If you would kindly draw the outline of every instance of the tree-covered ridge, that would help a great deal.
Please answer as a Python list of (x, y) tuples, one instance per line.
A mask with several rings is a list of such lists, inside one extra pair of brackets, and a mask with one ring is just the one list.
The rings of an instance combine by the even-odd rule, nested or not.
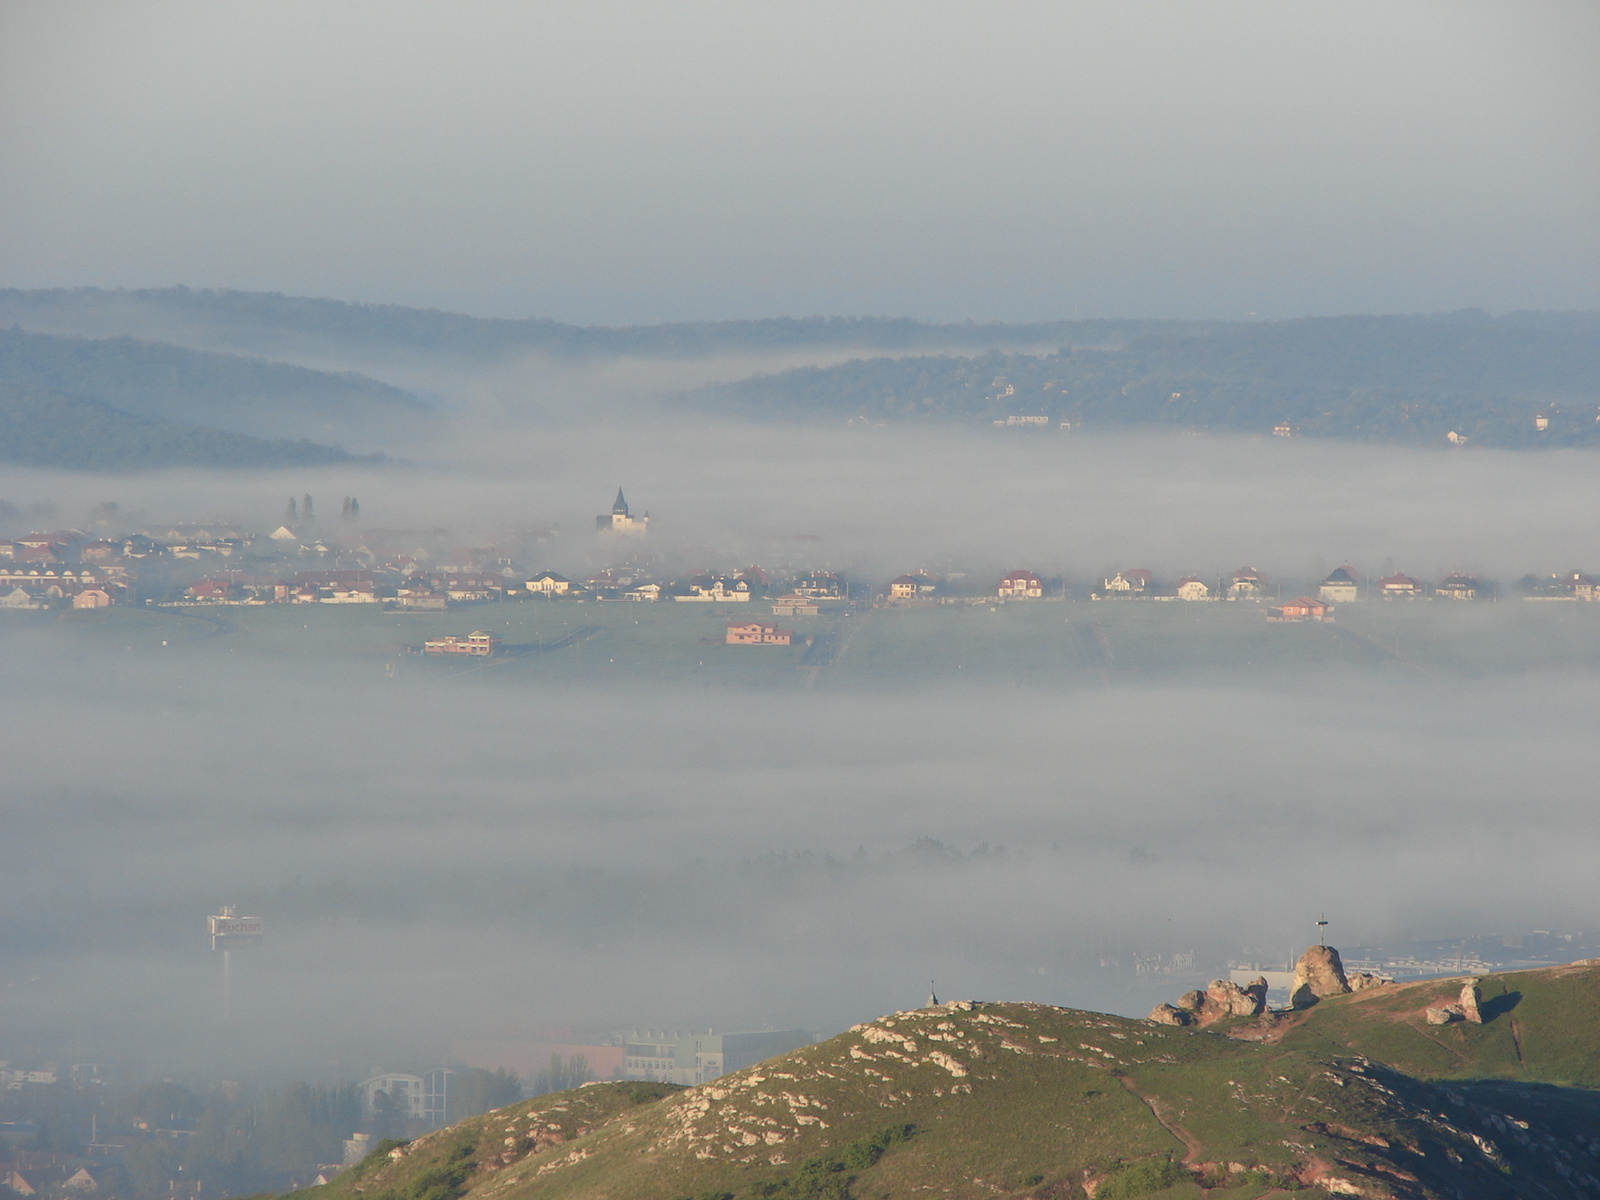
[(249, 468), (314, 465), (355, 461), (346, 450), (305, 441), (259, 439), (248, 435), (147, 418), (124, 412), (101, 401), (73, 397), (49, 389), (0, 381), (0, 462), (28, 466), (123, 472), (166, 467)]
[(34, 333), (15, 327), (0, 330), (0, 381), (56, 390), (71, 396), (91, 397), (148, 417), (204, 420), (211, 423), (233, 424), (240, 415), (263, 409), (281, 409), (330, 415), (420, 412), (426, 407), (411, 393), (354, 373), (330, 373), (282, 363), (191, 349), (128, 337), (90, 338)]
[(1118, 344), (1144, 332), (1209, 329), (1211, 322), (1120, 320), (1054, 321), (1031, 323), (975, 322), (941, 323), (886, 317), (786, 317), (623, 326), (582, 326), (545, 319), (482, 318), (443, 311), (249, 292), (178, 288), (109, 291), (91, 288), (40, 290), (0, 289), (0, 323), (15, 322), (27, 327), (116, 331), (165, 322), (176, 331), (205, 332), (268, 354), (287, 337), (349, 348), (391, 348), (474, 356), (536, 351), (573, 356), (694, 356), (725, 352), (758, 352), (840, 346), (865, 350), (982, 349), (993, 346)]
[[(804, 421), (848, 418), (992, 420), (1014, 415), (1038, 415), (1092, 427), (1142, 425), (1264, 433), (1285, 422), (1298, 434), (1433, 443), (1453, 432), (1470, 443), (1509, 446), (1595, 444), (1600, 434), (1600, 316), (1593, 314), (1513, 314), (1498, 318), (1472, 313), (1430, 317), (1345, 317), (1224, 326), (1197, 333), (1153, 333), (1137, 337), (1121, 348), (1079, 348), (1041, 356), (993, 352), (973, 358), (938, 356), (862, 359), (827, 368), (804, 368), (701, 389), (680, 399), (721, 411)], [(1549, 420), (1543, 431), (1534, 422), (1540, 414)]]

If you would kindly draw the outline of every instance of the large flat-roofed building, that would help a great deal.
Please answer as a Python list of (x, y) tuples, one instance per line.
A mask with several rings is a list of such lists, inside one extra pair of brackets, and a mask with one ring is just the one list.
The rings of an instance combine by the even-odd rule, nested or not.
[(710, 1031), (700, 1034), (659, 1033), (638, 1030), (630, 1034), (624, 1046), (623, 1078), (693, 1086), (812, 1043), (814, 1036), (805, 1030), (783, 1030), (717, 1034)]

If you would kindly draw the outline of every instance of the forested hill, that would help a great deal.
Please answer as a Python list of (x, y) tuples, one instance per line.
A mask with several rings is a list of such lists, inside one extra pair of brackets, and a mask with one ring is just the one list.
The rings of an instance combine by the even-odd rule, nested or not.
[(14, 327), (0, 330), (0, 380), (103, 401), (117, 408), (149, 418), (255, 431), (303, 426), (308, 420), (343, 422), (423, 413), (427, 407), (412, 394), (357, 374), (323, 372), (285, 364), (122, 337), (94, 338), (41, 334)]
[(907, 318), (823, 317), (684, 322), (612, 327), (565, 324), (554, 320), (482, 318), (435, 310), (258, 293), (178, 287), (111, 291), (91, 288), (40, 290), (0, 289), (0, 324), (104, 337), (122, 333), (193, 345), (221, 346), (276, 357), (294, 348), (355, 351), (394, 350), (477, 357), (537, 351), (575, 357), (617, 356), (690, 357), (721, 353), (756, 353), (815, 348), (845, 348), (865, 351), (974, 350), (999, 347), (1119, 344), (1144, 332), (1210, 329), (1211, 323), (1132, 320), (1055, 321), (1035, 323), (928, 323)]
[(0, 380), (0, 462), (28, 466), (121, 472), (163, 467), (252, 468), (314, 465), (354, 461), (352, 455), (342, 449), (300, 441), (259, 439), (248, 435), (147, 418), (124, 412), (100, 401), (73, 397), (48, 389)]
[[(1264, 433), (1287, 421), (1295, 434), (1443, 444), (1452, 431), (1472, 444), (1512, 447), (1600, 444), (1600, 313), (1463, 315), (1324, 318), (1218, 326), (1199, 332), (1144, 333), (1119, 348), (1079, 348), (1041, 355), (992, 352), (977, 357), (937, 356), (862, 359), (827, 368), (805, 368), (702, 389), (677, 398), (686, 405), (767, 418), (832, 422), (852, 418), (987, 422), (1013, 415), (1040, 415), (1087, 428), (1141, 425)], [(1535, 428), (1538, 415), (1548, 417), (1548, 429)]]

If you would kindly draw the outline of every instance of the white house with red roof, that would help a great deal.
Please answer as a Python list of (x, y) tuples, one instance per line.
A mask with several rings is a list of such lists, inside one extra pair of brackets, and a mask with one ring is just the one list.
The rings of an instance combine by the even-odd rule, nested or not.
[(997, 592), (999, 599), (1006, 600), (1041, 599), (1043, 594), (1043, 585), (1037, 576), (1024, 569), (1016, 569), (1004, 576), (998, 585)]
[(1385, 599), (1415, 599), (1422, 594), (1421, 584), (1415, 579), (1400, 572), (1379, 580), (1379, 596)]

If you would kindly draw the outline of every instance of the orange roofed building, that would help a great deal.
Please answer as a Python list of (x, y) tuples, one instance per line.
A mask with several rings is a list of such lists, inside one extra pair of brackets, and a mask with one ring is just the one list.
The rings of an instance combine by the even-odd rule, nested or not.
[(763, 645), (788, 646), (792, 644), (793, 630), (779, 629), (776, 625), (758, 622), (730, 623), (726, 628), (726, 645)]
[(1268, 610), (1268, 620), (1288, 622), (1297, 621), (1325, 621), (1332, 620), (1332, 606), (1312, 597), (1302, 596)]

